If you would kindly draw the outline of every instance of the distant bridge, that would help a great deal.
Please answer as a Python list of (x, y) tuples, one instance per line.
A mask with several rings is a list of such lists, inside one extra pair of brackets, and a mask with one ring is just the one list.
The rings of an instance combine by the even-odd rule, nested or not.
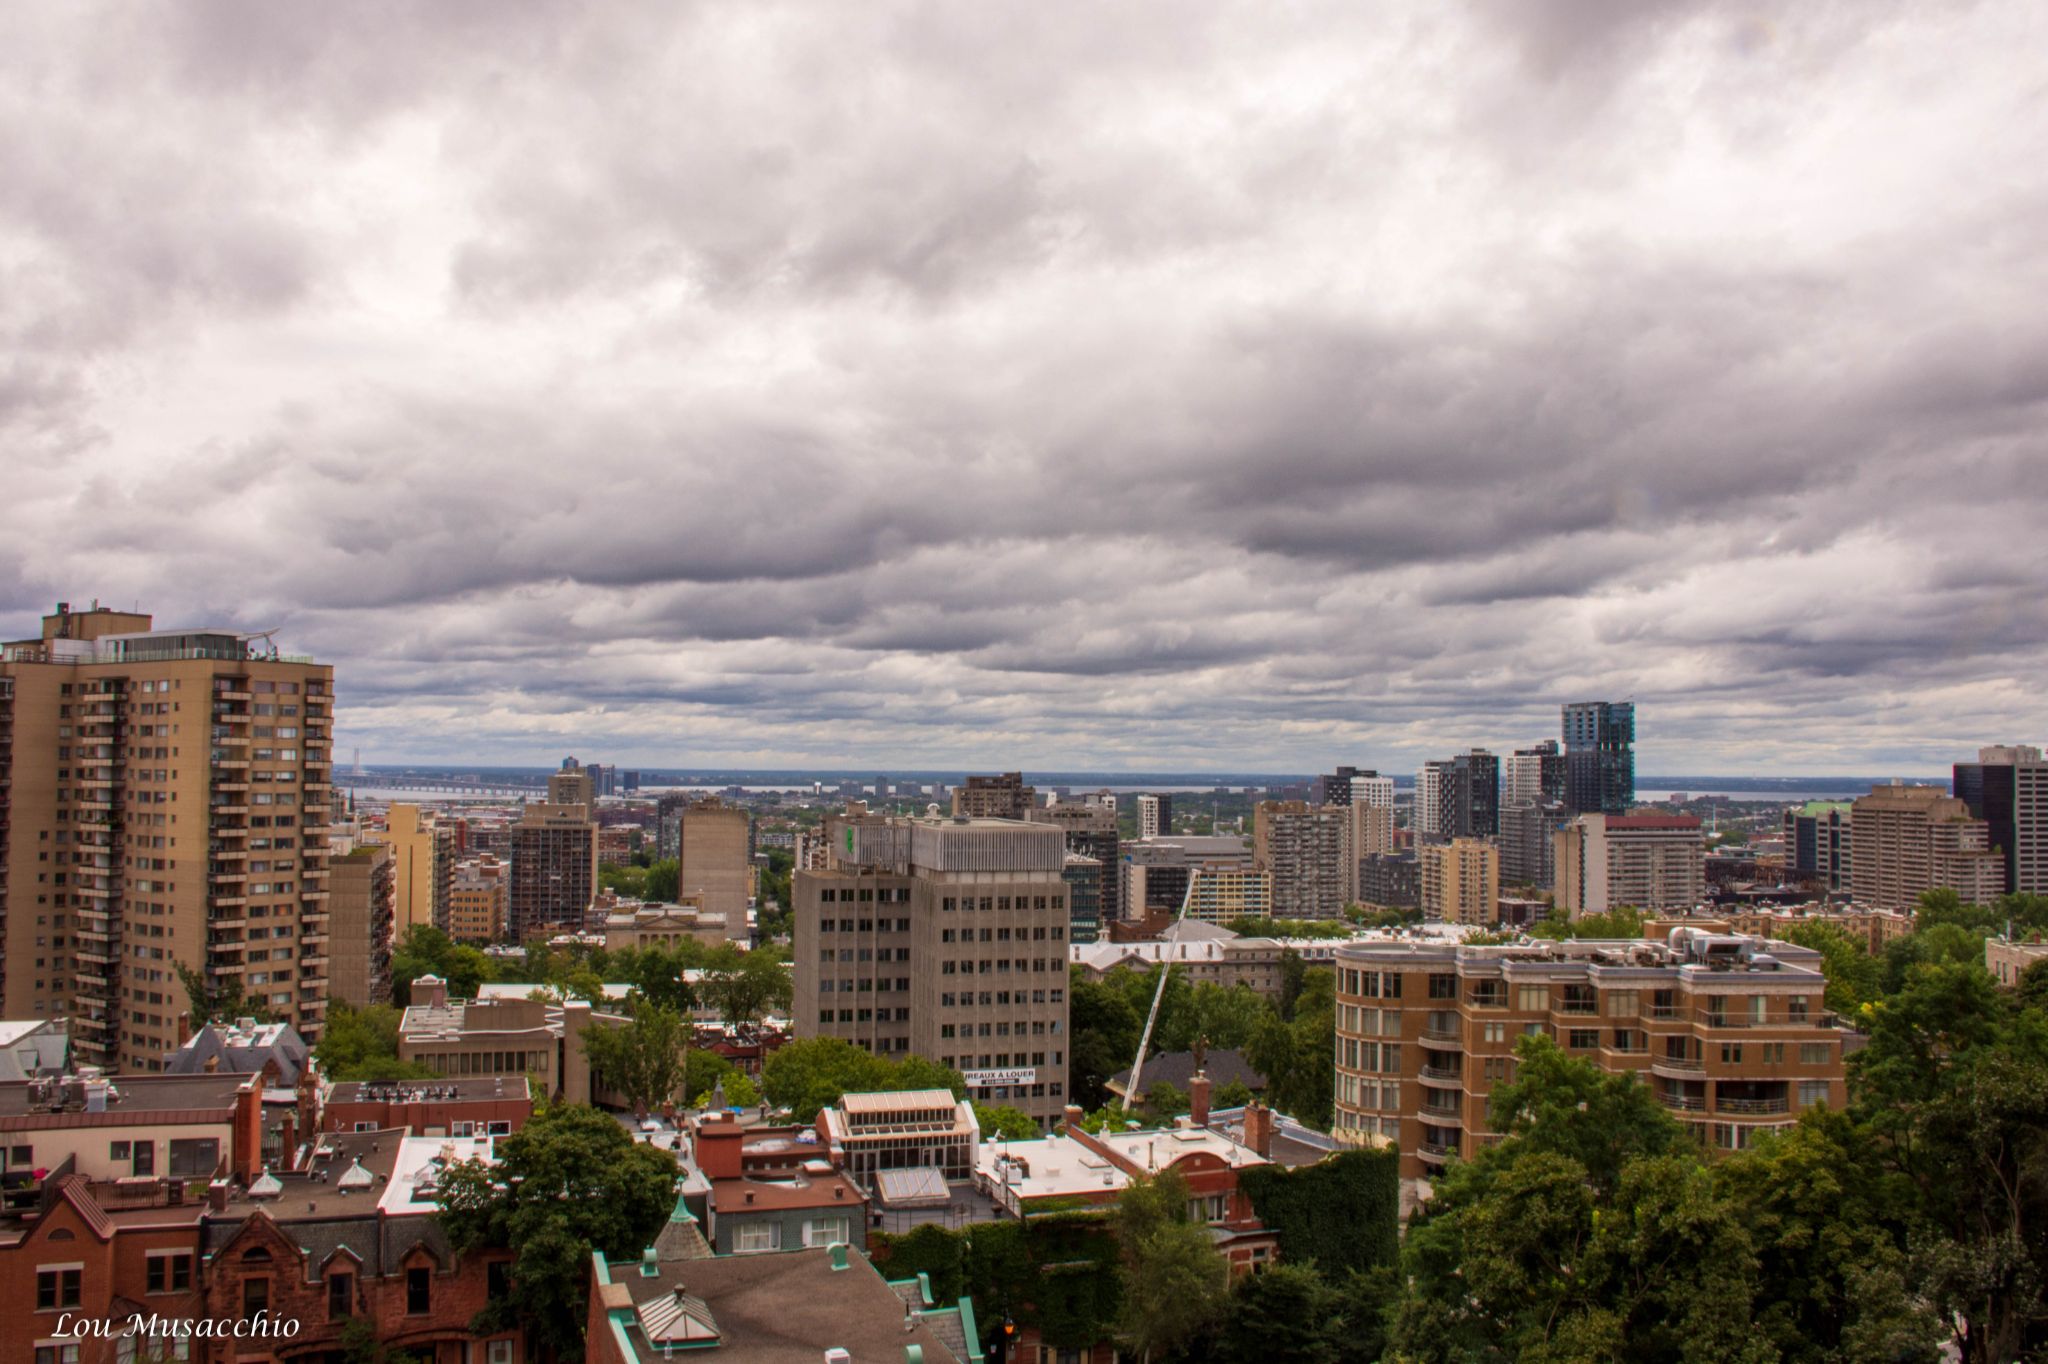
[(547, 787), (544, 779), (523, 783), (501, 779), (486, 780), (475, 776), (435, 776), (383, 773), (359, 774), (336, 772), (335, 783), (356, 791), (399, 790), (412, 792), (479, 797), (527, 797), (546, 794)]

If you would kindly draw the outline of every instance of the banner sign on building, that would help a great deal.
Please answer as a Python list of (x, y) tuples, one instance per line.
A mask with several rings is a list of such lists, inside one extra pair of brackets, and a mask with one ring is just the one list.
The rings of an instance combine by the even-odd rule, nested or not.
[(972, 1070), (964, 1072), (967, 1086), (972, 1089), (981, 1089), (1031, 1084), (1036, 1082), (1036, 1068), (1016, 1068), (1018, 1069)]

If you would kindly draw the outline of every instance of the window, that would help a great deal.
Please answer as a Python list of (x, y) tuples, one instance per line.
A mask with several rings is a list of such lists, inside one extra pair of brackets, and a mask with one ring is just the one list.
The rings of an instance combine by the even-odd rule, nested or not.
[(780, 1249), (780, 1224), (772, 1222), (757, 1221), (738, 1224), (734, 1231), (734, 1253), (742, 1254), (775, 1251)]
[(81, 1300), (81, 1286), (82, 1266), (63, 1266), (37, 1270), (37, 1311), (48, 1311), (79, 1307)]
[(190, 1254), (153, 1254), (148, 1257), (146, 1267), (147, 1292), (151, 1294), (186, 1291), (190, 1289), (192, 1264)]
[(487, 1342), (487, 1364), (513, 1364), (513, 1351), (514, 1341), (510, 1339), (501, 1339)]
[(171, 1139), (169, 1177), (176, 1179), (192, 1179), (211, 1177), (220, 1163), (219, 1142), (217, 1138)]
[(153, 1176), (155, 1172), (155, 1145), (153, 1141), (138, 1141), (133, 1143), (132, 1150), (131, 1171), (134, 1176), (141, 1177)]
[(1740, 1044), (1728, 1043), (1723, 1043), (1720, 1048), (1722, 1064), (1740, 1064), (1743, 1059), (1743, 1049)]
[(1802, 1109), (1817, 1106), (1823, 1106), (1828, 1103), (1830, 1086), (1828, 1081), (1803, 1081), (1798, 1082), (1798, 1106)]
[(353, 1316), (354, 1284), (354, 1274), (341, 1272), (331, 1272), (327, 1278), (328, 1296), (328, 1316), (330, 1320), (343, 1320)]
[(79, 1364), (80, 1356), (78, 1343), (39, 1345), (35, 1348), (34, 1364)]
[(834, 1244), (850, 1244), (850, 1220), (845, 1215), (813, 1218), (808, 1224), (805, 1231), (805, 1244), (812, 1247)]
[(1578, 1050), (1589, 1050), (1597, 1047), (1599, 1034), (1597, 1029), (1570, 1029), (1567, 1035), (1567, 1044), (1569, 1049)]
[(1831, 1057), (1831, 1046), (1827, 1043), (1800, 1043), (1799, 1059), (1802, 1064), (1827, 1064)]
[(269, 1302), (269, 1280), (267, 1276), (259, 1276), (244, 1279), (242, 1283), (242, 1315), (245, 1320), (252, 1319), (259, 1313), (267, 1310)]
[(1521, 985), (1516, 988), (1516, 1010), (1523, 1012), (1544, 1012), (1548, 1010), (1550, 993), (1548, 985)]
[(431, 1270), (423, 1267), (409, 1268), (406, 1273), (407, 1311), (409, 1315), (423, 1315), (431, 1311)]

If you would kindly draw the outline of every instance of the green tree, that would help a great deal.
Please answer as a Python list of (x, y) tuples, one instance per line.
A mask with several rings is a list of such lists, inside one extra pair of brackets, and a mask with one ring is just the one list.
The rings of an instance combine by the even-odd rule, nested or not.
[(1190, 1219), (1188, 1186), (1176, 1171), (1169, 1169), (1148, 1178), (1134, 1179), (1120, 1196), (1116, 1214), (1117, 1234), (1122, 1260), (1122, 1313), (1119, 1335), (1144, 1360), (1171, 1355), (1209, 1332), (1224, 1314), (1227, 1304), (1227, 1265), (1215, 1249), (1206, 1227)]
[(707, 961), (701, 991), (704, 1001), (719, 1012), (721, 1018), (730, 1023), (753, 1022), (772, 1009), (786, 1010), (790, 1006), (794, 984), (784, 957), (769, 945), (745, 953), (729, 946), (717, 949)]
[(1263, 1020), (1244, 1050), (1247, 1061), (1267, 1079), (1266, 1099), (1272, 1106), (1312, 1126), (1327, 1129), (1333, 1116), (1335, 1079), (1335, 1022), (1334, 973), (1325, 967), (1308, 971), (1291, 1023), (1272, 1015)]
[(679, 859), (670, 858), (652, 862), (648, 867), (643, 880), (643, 895), (648, 901), (658, 903), (674, 903), (679, 893)]
[(1273, 1009), (1261, 996), (1244, 984), (1228, 987), (1206, 982), (1196, 984), (1183, 999), (1173, 1018), (1155, 1033), (1154, 1045), (1161, 1052), (1191, 1051), (1203, 1039), (1211, 1048), (1242, 1049), (1264, 1020), (1273, 1015)]
[(251, 1017), (263, 1022), (275, 1021), (265, 1002), (244, 992), (240, 977), (224, 977), (217, 981), (208, 981), (202, 973), (182, 962), (173, 962), (174, 971), (186, 994), (191, 1018), (194, 1028), (212, 1022), (229, 1022), (237, 1018)]
[(686, 1079), (686, 1055), (693, 1032), (688, 1022), (675, 1012), (655, 1005), (640, 1009), (625, 1025), (615, 1027), (589, 1026), (581, 1034), (584, 1050), (599, 1083), (622, 1094), (643, 1118), (650, 1110), (671, 1103)]
[(1133, 1007), (1126, 993), (1108, 984), (1093, 982), (1079, 966), (1070, 968), (1069, 991), (1069, 1097), (1084, 1108), (1097, 1108), (1108, 1100), (1106, 1081), (1131, 1063), (1142, 1027), (1142, 1016)]
[(1535, 1035), (1518, 1040), (1515, 1079), (1493, 1089), (1493, 1125), (1496, 1130), (1519, 1138), (1518, 1150), (1563, 1154), (1583, 1170), (1596, 1189), (1611, 1191), (1628, 1159), (1669, 1153), (1686, 1145), (1684, 1130), (1631, 1073), (1606, 1073), (1588, 1061), (1568, 1055), (1549, 1036)]
[(492, 1247), (514, 1247), (510, 1297), (481, 1311), (471, 1329), (480, 1334), (504, 1329), (516, 1320), (530, 1329), (541, 1348), (573, 1362), (582, 1358), (590, 1257), (593, 1250), (615, 1257), (638, 1256), (673, 1210), (676, 1167), (671, 1153), (635, 1141), (615, 1119), (581, 1104), (543, 1108), (518, 1132), (497, 1143), (498, 1163), (461, 1162), (444, 1169), (437, 1190), (441, 1224), (457, 1255)]
[(763, 1069), (763, 1091), (773, 1105), (790, 1110), (795, 1121), (809, 1124), (821, 1108), (837, 1104), (843, 1094), (940, 1088), (950, 1090), (957, 1098), (965, 1095), (965, 1080), (960, 1074), (915, 1055), (896, 1063), (873, 1055), (841, 1038), (808, 1038), (785, 1044), (768, 1057)]
[(1786, 941), (1815, 950), (1821, 954), (1821, 968), (1827, 983), (1824, 998), (1825, 1007), (1846, 1018), (1853, 1018), (1863, 1006), (1878, 998), (1882, 990), (1883, 964), (1867, 950), (1865, 943), (1836, 924), (1822, 921), (1791, 924), (1779, 935)]
[(401, 1011), (390, 1005), (372, 1005), (359, 1009), (337, 999), (331, 1002), (322, 1038), (314, 1050), (324, 1076), (335, 1081), (381, 1081), (430, 1078), (436, 1073), (424, 1065), (399, 1061), (398, 1046)]
[(1352, 1328), (1344, 1313), (1345, 1300), (1339, 1289), (1312, 1266), (1283, 1263), (1260, 1274), (1246, 1276), (1231, 1295), (1227, 1312), (1222, 1316), (1214, 1347), (1214, 1364), (1269, 1364), (1273, 1361), (1287, 1361), (1291, 1364), (1337, 1364), (1343, 1360), (1372, 1357), (1353, 1352)]
[(1043, 1135), (1036, 1121), (1012, 1106), (991, 1106), (975, 1103), (973, 1108), (984, 1140), (1002, 1140), (1017, 1141), (1034, 1140)]
[(1188, 1113), (1190, 1106), (1189, 1096), (1169, 1081), (1162, 1079), (1155, 1081), (1147, 1087), (1143, 1102), (1147, 1114), (1155, 1122), (1163, 1124), (1178, 1115)]

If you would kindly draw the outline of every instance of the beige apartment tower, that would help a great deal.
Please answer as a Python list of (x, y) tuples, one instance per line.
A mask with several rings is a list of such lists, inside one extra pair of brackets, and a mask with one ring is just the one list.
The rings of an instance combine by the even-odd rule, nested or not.
[(1973, 817), (1967, 804), (1937, 786), (1882, 785), (1851, 804), (1852, 890), (1854, 902), (1872, 908), (1912, 911), (1922, 893), (1938, 887), (1953, 888), (1966, 903), (1987, 903), (2004, 891), (2005, 869), (2003, 854), (1990, 848), (1986, 822)]
[(1457, 838), (1448, 843), (1423, 845), (1418, 851), (1423, 918), (1460, 924), (1491, 925), (1498, 917), (1500, 851), (1492, 844), (1481, 839)]
[(580, 805), (594, 811), (596, 804), (595, 781), (591, 771), (579, 766), (565, 768), (548, 776), (548, 803), (558, 805)]
[(1356, 889), (1356, 869), (1346, 876), (1345, 859), (1351, 847), (1350, 807), (1313, 805), (1299, 801), (1261, 801), (1254, 809), (1254, 866), (1271, 873), (1273, 916), (1291, 919), (1341, 919), (1347, 891)]
[(1587, 913), (1606, 913), (1623, 906), (1650, 911), (1689, 909), (1705, 897), (1704, 836), (1697, 817), (1654, 814), (1618, 815), (1591, 813), (1580, 815), (1554, 835), (1555, 903), (1574, 918)]
[(232, 985), (310, 1039), (319, 1037), (327, 1006), (330, 953), (327, 833), (331, 809), (332, 669), (278, 654), (266, 637), (219, 629), (156, 630), (147, 614), (61, 605), (42, 621), (41, 638), (0, 645), (0, 1013), (19, 1020), (69, 1016), (75, 1060), (129, 1073), (156, 1070), (183, 1039), (178, 1018), (191, 1009), (176, 967), (199, 971), (215, 991)]
[(457, 942), (491, 942), (503, 935), (506, 919), (508, 878), (506, 865), (493, 855), (485, 854), (458, 865), (450, 890), (448, 932)]
[(330, 998), (358, 1008), (391, 1002), (391, 966), (396, 898), (396, 860), (389, 846), (366, 844), (331, 860), (330, 899), (333, 950), (329, 984)]
[(680, 896), (695, 897), (706, 911), (724, 916), (729, 938), (745, 942), (750, 936), (747, 912), (754, 890), (750, 817), (746, 810), (727, 805), (713, 796), (691, 802), (679, 812), (678, 892)]
[(843, 1037), (880, 1056), (921, 1055), (965, 1072), (974, 1101), (1015, 1106), (1049, 1128), (1065, 1107), (1069, 909), (1064, 838), (1056, 826), (992, 819), (906, 819), (869, 816), (827, 819), (830, 865), (824, 870), (794, 874), (794, 1023), (799, 1036)]
[(397, 937), (402, 939), (408, 929), (419, 924), (448, 930), (449, 899), (454, 873), (454, 830), (412, 804), (395, 803), (389, 807), (385, 843), (392, 849)]

